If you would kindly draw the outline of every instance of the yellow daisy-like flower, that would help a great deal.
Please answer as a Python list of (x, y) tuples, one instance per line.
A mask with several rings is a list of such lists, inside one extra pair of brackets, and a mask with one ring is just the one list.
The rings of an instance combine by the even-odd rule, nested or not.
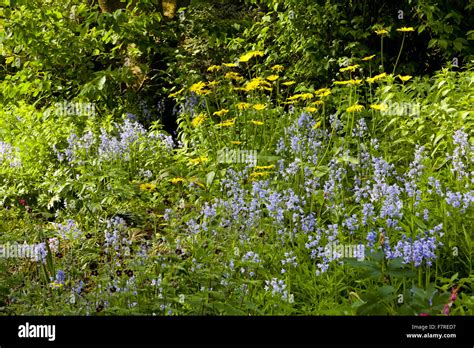
[(275, 81), (280, 77), (277, 75), (271, 75), (266, 78), (266, 79), (273, 82), (274, 81)]
[(283, 82), (282, 85), (286, 86), (290, 86), (295, 84), (297, 82), (293, 81), (285, 81), (287, 82)]
[(189, 160), (189, 164), (196, 165), (207, 162), (208, 160), (208, 158), (203, 156), (199, 156), (201, 157), (194, 158)]
[(213, 115), (221, 117), (222, 116), (228, 113), (230, 111), (227, 109), (221, 109), (221, 110), (214, 112)]
[(238, 66), (234, 63), (224, 63), (222, 64), (226, 67), (236, 67)]
[(372, 109), (379, 111), (385, 110), (386, 108), (387, 107), (383, 104), (371, 104), (370, 107)]
[(311, 93), (299, 93), (301, 94), (296, 94), (288, 98), (288, 101), (295, 101), (300, 99), (305, 100), (307, 100), (313, 98), (313, 94)]
[(244, 78), (237, 73), (235, 72), (229, 72), (227, 73), (226, 73), (224, 77), (227, 79), (234, 80), (238, 81), (243, 79)]
[(210, 87), (213, 87), (218, 85), (219, 81), (218, 81), (212, 80), (214, 81), (209, 81), (207, 85)]
[(316, 122), (314, 126), (311, 128), (316, 129), (317, 129), (321, 127), (322, 122), (321, 121), (317, 121), (319, 122)]
[(337, 85), (357, 85), (363, 82), (362, 81), (361, 79), (350, 79), (352, 80), (339, 81), (335, 81), (334, 84)]
[(201, 81), (194, 84), (190, 87), (190, 91), (192, 92), (196, 92), (201, 90), (206, 87), (206, 83), (202, 81)]
[(257, 104), (253, 105), (253, 109), (258, 110), (256, 111), (260, 111), (266, 109), (267, 106), (264, 104), (258, 103), (260, 104)]
[(365, 108), (361, 105), (356, 103), (356, 104), (353, 105), (347, 108), (346, 111), (350, 113), (353, 112), (359, 112), (363, 110)]
[(404, 76), (400, 75), (398, 75), (398, 77), (401, 81), (405, 82), (411, 79), (413, 77), (409, 75)]
[(201, 114), (196, 115), (191, 122), (192, 126), (195, 128), (202, 124), (206, 119), (207, 118), (205, 114), (203, 113), (199, 113)]
[(380, 30), (376, 30), (375, 33), (380, 36), (383, 36), (388, 34), (388, 31), (385, 29), (378, 29)]
[(328, 88), (322, 88), (320, 89), (319, 89), (315, 91), (315, 95), (319, 97), (325, 97), (331, 94), (331, 90)]
[(239, 102), (236, 106), (239, 110), (243, 110), (247, 109), (251, 107), (251, 104), (249, 103), (243, 102)]
[(250, 179), (253, 180), (257, 180), (259, 178), (264, 178), (272, 174), (272, 172), (264, 171), (262, 172), (254, 172), (250, 174)]
[(168, 97), (171, 98), (175, 97), (182, 93), (185, 89), (183, 88), (178, 91), (170, 94), (169, 95)]
[(282, 65), (276, 64), (278, 65), (273, 65), (275, 66), (271, 67), (271, 70), (276, 72), (280, 72), (284, 70), (284, 66)]
[(373, 59), (376, 55), (371, 55), (369, 56), (364, 57), (360, 60), (364, 61), (368, 61)]
[(318, 100), (316, 101), (311, 103), (311, 105), (317, 106), (325, 104), (324, 103), (324, 102), (320, 100)]
[(260, 57), (264, 55), (264, 52), (260, 51), (250, 51), (240, 57), (239, 60), (241, 62), (247, 62), (251, 59), (255, 57), (261, 56)]
[(216, 125), (218, 127), (230, 127), (234, 125), (235, 125), (235, 118), (231, 119), (230, 119), (222, 122)]
[(334, 84), (337, 85), (346, 85), (351, 83), (351, 80), (345, 80), (343, 81), (335, 81)]
[(243, 143), (240, 141), (231, 141), (232, 144), (236, 145), (240, 145)]
[(313, 94), (311, 93), (302, 93), (301, 95), (301, 99), (306, 100), (313, 98)]
[(414, 28), (412, 27), (404, 27), (396, 29), (398, 32), (413, 32), (414, 30)]
[(251, 123), (255, 125), (258, 125), (259, 126), (264, 124), (264, 122), (262, 121), (250, 120), (252, 121), (248, 121)]
[(370, 83), (374, 83), (374, 82), (384, 78), (388, 75), (384, 72), (383, 73), (376, 75), (370, 78), (365, 79)]
[(265, 170), (263, 171), (274, 169), (275, 167), (275, 166), (273, 163), (272, 165), (262, 166), (256, 166), (254, 167), (254, 171)]
[(271, 86), (271, 84), (267, 81), (264, 79), (260, 77), (255, 77), (257, 78), (254, 78), (248, 82), (247, 83), (244, 88), (247, 92), (249, 92), (258, 88), (266, 88), (264, 87), (270, 88)]
[(215, 72), (220, 70), (221, 68), (221, 67), (217, 65), (213, 65), (209, 67), (208, 67), (207, 71), (210, 72)]
[(145, 191), (152, 192), (156, 189), (156, 185), (152, 183), (144, 183), (139, 186), (140, 190)]
[(180, 177), (178, 177), (170, 179), (170, 181), (172, 184), (185, 183), (186, 181), (186, 180)]
[(316, 112), (318, 109), (315, 107), (307, 107), (304, 109), (310, 112)]
[(357, 64), (349, 66), (348, 66), (340, 69), (340, 72), (344, 72), (348, 71), (353, 72), (360, 66)]

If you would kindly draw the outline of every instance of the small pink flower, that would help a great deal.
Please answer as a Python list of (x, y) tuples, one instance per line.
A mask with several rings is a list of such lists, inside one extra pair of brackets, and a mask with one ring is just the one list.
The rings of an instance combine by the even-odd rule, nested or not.
[(454, 302), (456, 300), (457, 296), (457, 291), (460, 289), (458, 288), (454, 289), (453, 288), (451, 295), (451, 302)]
[(443, 314), (448, 315), (449, 315), (450, 307), (449, 303), (448, 305), (447, 303), (445, 306), (444, 304), (443, 313)]
[(21, 206), (25, 206), (26, 202), (24, 199), (20, 198), (19, 197), (19, 202)]
[(431, 316), (427, 313), (420, 313), (419, 316)]

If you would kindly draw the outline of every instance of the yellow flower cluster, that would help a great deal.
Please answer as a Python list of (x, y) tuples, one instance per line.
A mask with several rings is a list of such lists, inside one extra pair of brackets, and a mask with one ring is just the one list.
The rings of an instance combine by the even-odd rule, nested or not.
[(248, 121), (251, 123), (255, 125), (258, 125), (259, 126), (264, 124), (264, 122), (262, 121), (250, 120), (252, 121)]

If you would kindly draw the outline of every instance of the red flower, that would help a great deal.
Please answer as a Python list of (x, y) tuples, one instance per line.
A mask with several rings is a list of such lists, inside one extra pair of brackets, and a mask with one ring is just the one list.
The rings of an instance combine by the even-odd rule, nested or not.
[(427, 313), (420, 313), (419, 316), (431, 316)]
[(26, 202), (24, 199), (20, 198), (19, 197), (19, 202), (21, 206), (25, 206)]

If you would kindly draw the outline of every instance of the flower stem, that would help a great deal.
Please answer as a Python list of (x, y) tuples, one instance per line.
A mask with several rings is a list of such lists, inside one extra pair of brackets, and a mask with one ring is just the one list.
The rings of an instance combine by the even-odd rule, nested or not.
[(403, 49), (405, 38), (406, 34), (404, 33), (400, 49), (399, 53), (397, 57), (397, 58), (392, 74), (395, 74), (395, 72), (399, 59), (401, 55), (401, 53)]

